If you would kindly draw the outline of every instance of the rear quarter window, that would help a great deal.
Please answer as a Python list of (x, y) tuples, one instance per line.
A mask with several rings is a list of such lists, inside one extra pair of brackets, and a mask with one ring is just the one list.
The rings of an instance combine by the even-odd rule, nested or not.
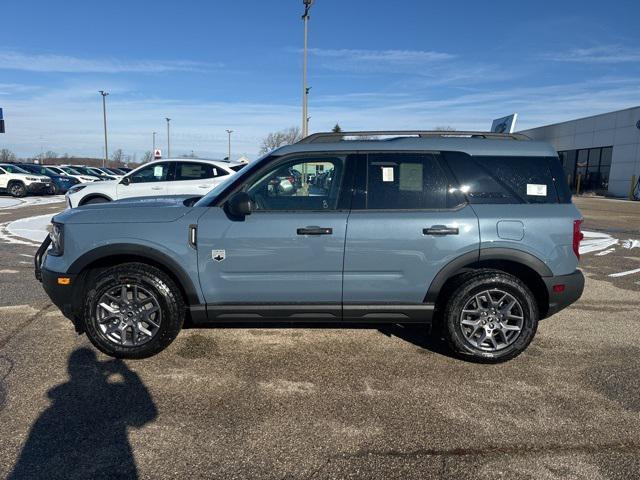
[[(466, 194), (470, 203), (475, 204), (564, 203), (570, 202), (570, 196), (567, 192), (566, 181), (561, 174), (559, 178), (557, 170), (562, 170), (557, 158), (541, 157), (507, 156), (472, 156), (458, 152), (445, 154), (445, 158), (457, 180), (461, 191)], [(562, 190), (560, 196), (558, 190)]]

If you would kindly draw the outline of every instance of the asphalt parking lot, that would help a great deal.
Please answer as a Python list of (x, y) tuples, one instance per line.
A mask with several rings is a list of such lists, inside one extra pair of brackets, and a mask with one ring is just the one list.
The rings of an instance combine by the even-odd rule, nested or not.
[(587, 278), (585, 294), (577, 304), (542, 323), (530, 348), (517, 359), (501, 365), (477, 365), (452, 358), (439, 342), (416, 328), (233, 328), (184, 331), (170, 348), (154, 358), (140, 361), (116, 361), (96, 352), (49, 301), (33, 275), (32, 259), (36, 243), (2, 240), (2, 225), (19, 218), (52, 213), (65, 207), (60, 203), (0, 209), (0, 477), (18, 478), (280, 478), (416, 478), (621, 479), (640, 478), (640, 315), (640, 270), (640, 246), (640, 203), (583, 198), (575, 200), (585, 216), (585, 229), (596, 231), (608, 246), (583, 255), (582, 265)]

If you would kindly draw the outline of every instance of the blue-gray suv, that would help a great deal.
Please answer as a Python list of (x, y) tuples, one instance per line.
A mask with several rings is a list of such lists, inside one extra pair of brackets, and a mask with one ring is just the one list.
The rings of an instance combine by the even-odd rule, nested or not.
[(161, 197), (125, 200), (68, 210), (53, 217), (51, 232), (36, 254), (36, 275), (55, 304), (98, 349), (113, 357), (141, 358), (150, 356), (169, 346), (184, 325), (215, 325), (243, 322), (329, 322), (333, 324), (420, 323), (435, 326), (457, 354), (471, 360), (498, 361), (514, 358), (531, 343), (539, 322), (579, 299), (585, 281), (578, 267), (582, 218), (572, 201), (563, 170), (552, 146), (515, 134), (410, 131), (384, 132), (319, 133), (273, 151), (229, 178), (202, 197)]

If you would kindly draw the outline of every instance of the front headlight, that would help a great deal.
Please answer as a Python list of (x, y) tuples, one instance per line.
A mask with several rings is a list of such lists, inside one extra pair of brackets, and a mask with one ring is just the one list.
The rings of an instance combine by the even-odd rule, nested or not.
[(78, 184), (77, 184), (68, 189), (67, 194), (70, 195), (78, 192), (86, 187), (86, 185)]
[(55, 256), (59, 256), (63, 255), (64, 249), (64, 225), (59, 223), (52, 222), (50, 235), (51, 241), (51, 248), (49, 253)]
[(26, 177), (26, 180), (31, 181), (40, 181), (39, 178), (31, 177)]

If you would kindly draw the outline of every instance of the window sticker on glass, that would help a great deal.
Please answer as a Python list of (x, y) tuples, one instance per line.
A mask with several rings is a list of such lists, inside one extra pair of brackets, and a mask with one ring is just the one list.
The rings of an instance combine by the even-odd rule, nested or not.
[(547, 196), (547, 185), (543, 184), (527, 184), (527, 195), (530, 196)]
[(159, 165), (154, 167), (154, 177), (162, 177), (164, 168), (162, 165)]
[(394, 180), (394, 167), (381, 167), (382, 169), (382, 181), (385, 182), (393, 182)]
[(399, 181), (399, 189), (402, 191), (414, 191), (421, 192), (423, 189), (423, 165), (420, 163), (409, 163), (405, 162), (400, 164)]

